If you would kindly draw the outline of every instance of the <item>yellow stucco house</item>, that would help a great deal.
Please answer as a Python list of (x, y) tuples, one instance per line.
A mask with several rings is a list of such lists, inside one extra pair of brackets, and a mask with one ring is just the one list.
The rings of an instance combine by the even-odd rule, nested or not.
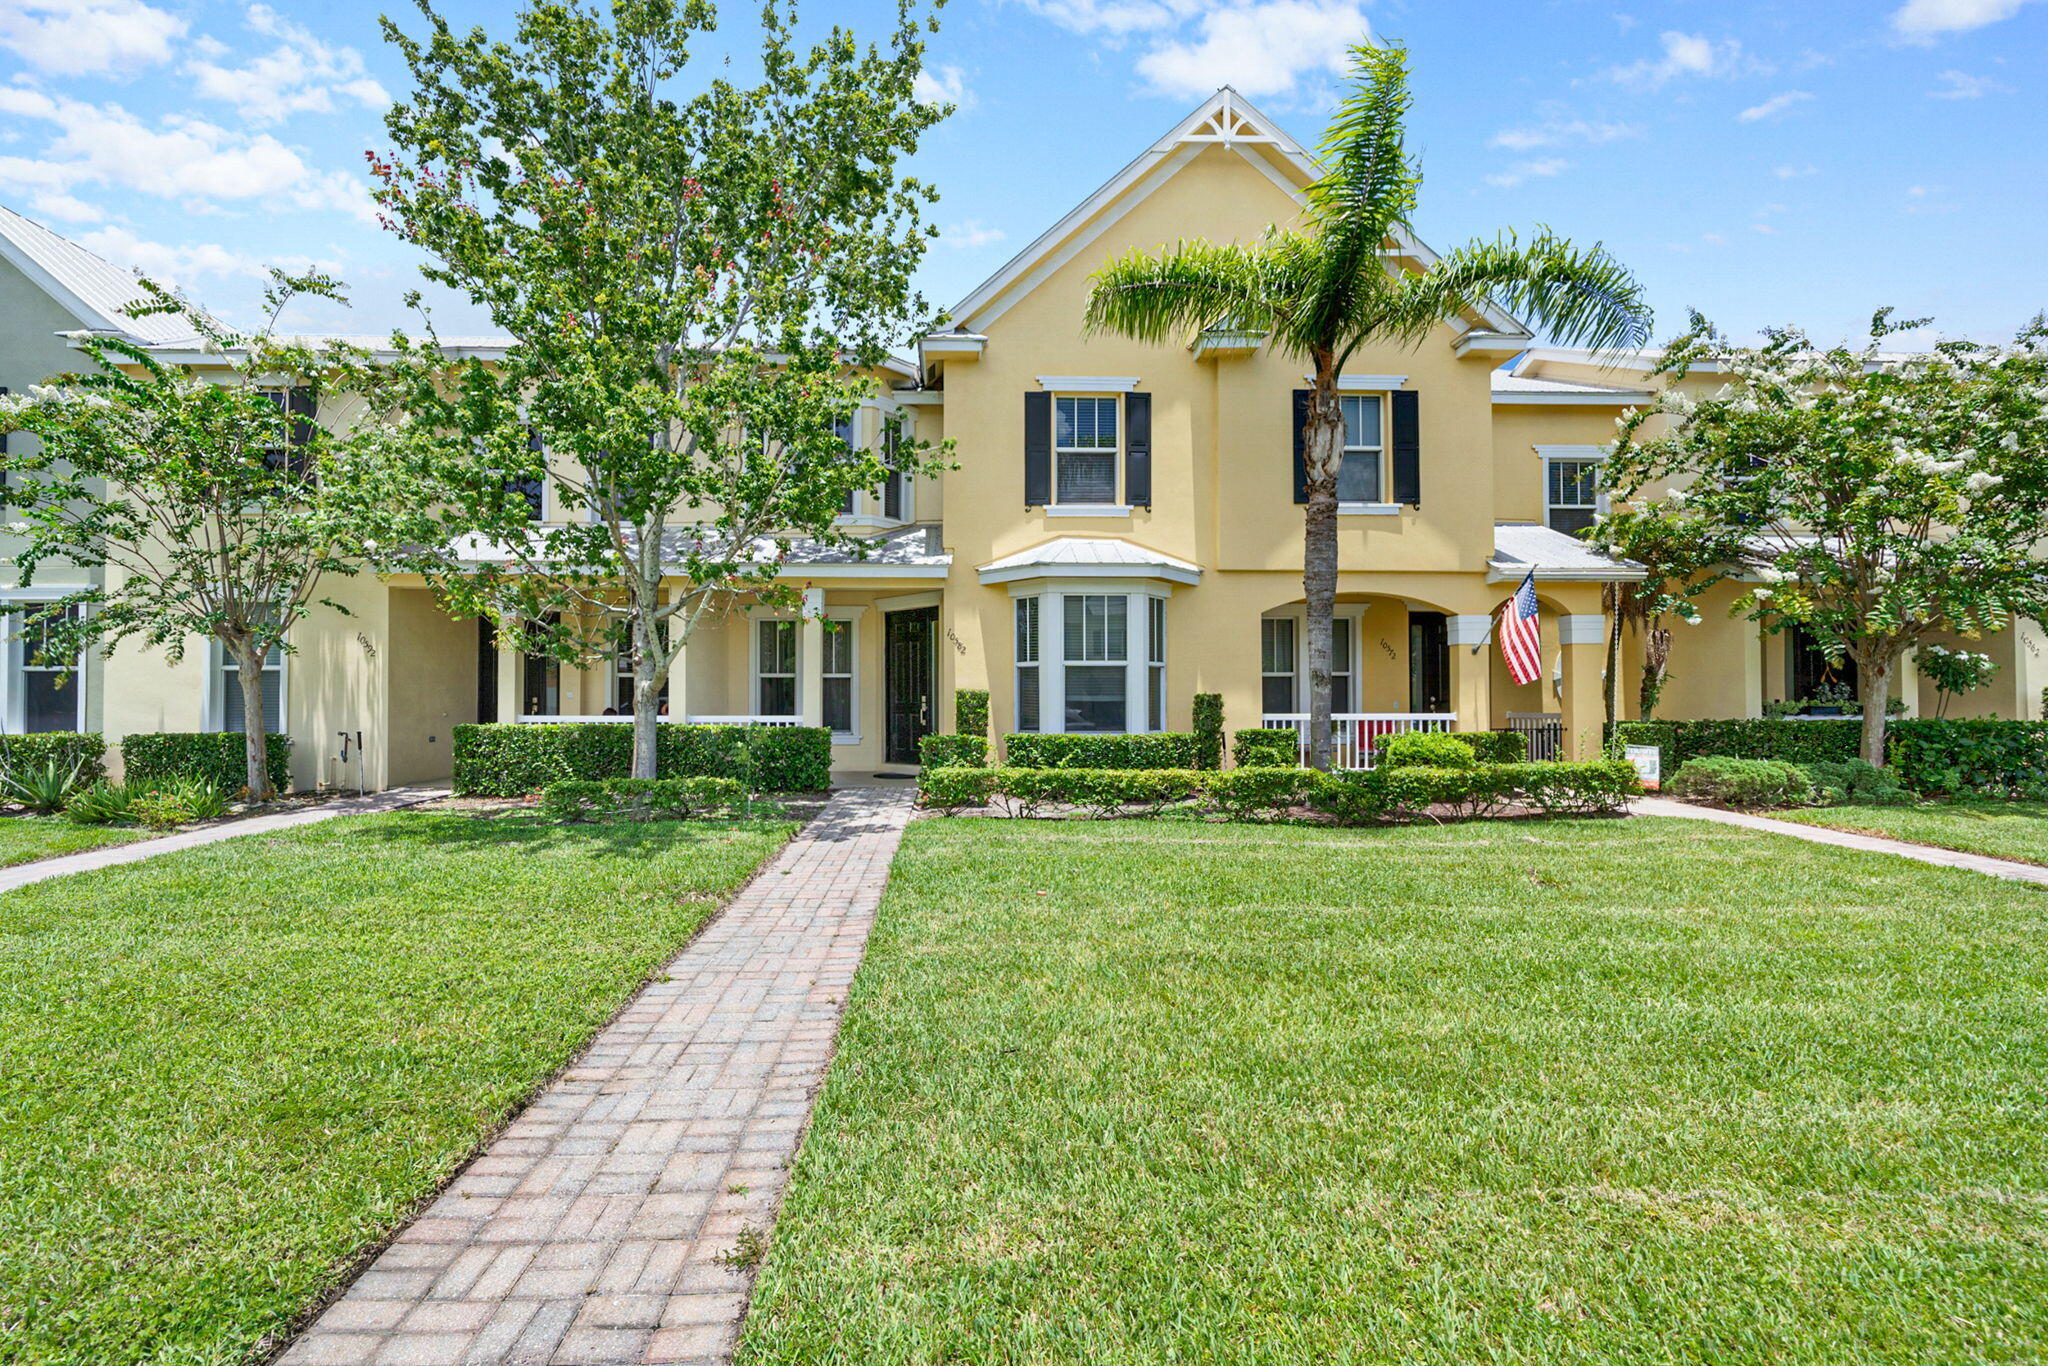
[[(692, 638), (671, 684), (671, 716), (830, 725), (839, 771), (904, 770), (922, 733), (951, 729), (954, 689), (988, 688), (995, 732), (1188, 729), (1194, 693), (1221, 693), (1228, 727), (1295, 724), (1304, 707), (1300, 516), (1292, 439), (1304, 365), (1248, 334), (1210, 333), (1184, 348), (1082, 334), (1090, 272), (1114, 254), (1188, 238), (1247, 239), (1294, 217), (1315, 170), (1303, 146), (1227, 88), (1202, 104), (976, 289), (883, 380), (854, 423), (853, 442), (876, 443), (885, 415), (905, 415), (923, 438), (954, 440), (958, 468), (857, 497), (846, 522), (876, 538), (868, 558), (800, 550), (778, 572), (803, 590), (803, 612), (740, 611)], [(1360, 352), (1343, 381), (1347, 416), (1337, 636), (1340, 754), (1354, 762), (1364, 736), (1393, 727), (1520, 728), (1566, 752), (1590, 746), (1603, 719), (1604, 585), (1641, 572), (1598, 555), (1576, 536), (1599, 511), (1595, 472), (1621, 412), (1649, 400), (1653, 357), (1544, 348), (1516, 318), (1477, 303), (1420, 344)], [(335, 585), (353, 614), (311, 617), (275, 666), (271, 723), (294, 736), (293, 783), (379, 786), (447, 776), (451, 727), (466, 721), (597, 716), (620, 704), (631, 681), (612, 660), (567, 670), (503, 647), (486, 622), (449, 619), (421, 583), (365, 577)], [(0, 727), (129, 731), (240, 728), (235, 694), (218, 652), (196, 647), (179, 667), (139, 648), (84, 662), (82, 687), (56, 688), (15, 640), (0, 671)], [(33, 382), (72, 363), (61, 331), (134, 328), (119, 312), (133, 286), (119, 271), (35, 224), (0, 210), (0, 386)], [(1662, 716), (1758, 716), (1769, 701), (1808, 695), (1826, 668), (1809, 644), (1725, 616), (1729, 588), (1679, 637)], [(1963, 700), (1963, 713), (2037, 717), (2047, 672), (2039, 628), (2028, 622), (1979, 643), (2005, 666), (1994, 686)], [(1498, 604), (1532, 571), (1542, 603), (1544, 677), (1514, 687), (1488, 634)], [(1385, 244), (1390, 269), (1431, 260), (1428, 246), (1409, 238)], [(1620, 695), (1632, 699), (1639, 645), (1626, 641)], [(530, 491), (540, 520), (561, 516), (547, 487)], [(1907, 669), (1904, 703), (1919, 709), (1920, 681)], [(63, 591), (55, 575), (14, 598)], [(478, 337), (463, 344), (486, 357), (499, 342)], [(176, 356), (181, 338), (147, 337)]]

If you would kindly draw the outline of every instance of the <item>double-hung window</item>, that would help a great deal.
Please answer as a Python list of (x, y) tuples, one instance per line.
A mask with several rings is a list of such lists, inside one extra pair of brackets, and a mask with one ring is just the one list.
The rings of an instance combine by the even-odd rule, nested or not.
[(1054, 471), (1055, 503), (1063, 505), (1115, 505), (1118, 499), (1117, 477), (1120, 399), (1112, 397), (1060, 397), (1054, 400)]
[(1347, 617), (1333, 617), (1331, 645), (1332, 699), (1332, 713), (1346, 713), (1352, 711), (1352, 635), (1353, 621)]
[[(225, 650), (220, 650), (219, 682), (222, 720), (221, 730), (228, 732), (245, 732), (248, 727), (239, 665)], [(281, 733), (283, 729), (283, 658), (280, 648), (272, 647), (265, 655), (262, 663), (260, 681), (263, 716), (260, 721), (267, 733)]]
[[(19, 664), (20, 728), (25, 733), (67, 732), (83, 730), (83, 656), (67, 657), (52, 652), (49, 637), (58, 619), (35, 619), (38, 608), (29, 608), (20, 619)], [(78, 609), (73, 606), (60, 615), (63, 621), (76, 620)]]
[(1021, 732), (1037, 732), (1041, 729), (1040, 691), (1040, 598), (1018, 598), (1015, 606), (1016, 728)]
[(1383, 401), (1381, 395), (1342, 395), (1339, 400), (1344, 422), (1344, 441), (1337, 483), (1337, 494), (1340, 504), (1377, 504), (1383, 502), (1384, 471)]
[(1287, 714), (1295, 711), (1297, 687), (1296, 622), (1290, 617), (1268, 618), (1261, 620), (1262, 709), (1266, 714)]
[(792, 620), (763, 620), (757, 623), (758, 638), (757, 701), (758, 714), (766, 716), (792, 716), (798, 714), (798, 656), (799, 624)]
[(854, 731), (855, 628), (852, 622), (844, 620), (827, 621), (823, 637), (822, 686), (822, 719), (826, 728), (836, 734), (847, 735)]
[(1148, 718), (1148, 728), (1153, 731), (1164, 730), (1165, 688), (1165, 600), (1157, 597), (1146, 598), (1148, 621), (1148, 650), (1146, 687)]
[[(836, 420), (833, 425), (834, 434), (846, 451), (849, 462), (856, 457), (854, 419), (850, 416)], [(849, 488), (844, 496), (840, 514), (850, 516), (857, 512), (857, 490)]]
[(1600, 461), (1591, 459), (1550, 458), (1545, 461), (1546, 523), (1552, 529), (1581, 536), (1595, 525), (1598, 509)]
[(1122, 732), (1126, 730), (1128, 693), (1126, 670), (1129, 659), (1128, 598), (1119, 594), (1072, 594), (1064, 596), (1064, 686), (1067, 732)]

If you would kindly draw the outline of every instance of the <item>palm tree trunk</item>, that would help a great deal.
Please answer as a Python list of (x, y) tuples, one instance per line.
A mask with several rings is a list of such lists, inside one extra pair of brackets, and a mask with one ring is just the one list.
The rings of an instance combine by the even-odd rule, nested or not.
[(1618, 668), (1622, 622), (1620, 585), (1611, 583), (1603, 587), (1603, 604), (1609, 615), (1608, 636), (1603, 681), (1603, 693), (1605, 732), (1610, 739), (1613, 735), (1613, 729), (1618, 721)]
[(1338, 572), (1337, 479), (1342, 452), (1343, 422), (1334, 373), (1324, 374), (1321, 364), (1304, 435), (1306, 487), (1304, 557), (1309, 718), (1307, 763), (1313, 768), (1327, 772), (1333, 761), (1332, 722), (1332, 647), (1334, 606)]

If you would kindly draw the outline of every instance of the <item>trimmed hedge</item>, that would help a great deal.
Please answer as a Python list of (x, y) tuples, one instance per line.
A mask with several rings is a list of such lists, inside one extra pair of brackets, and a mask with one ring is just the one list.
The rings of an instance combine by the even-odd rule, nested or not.
[(571, 780), (551, 784), (543, 791), (542, 812), (552, 818), (567, 822), (607, 818), (643, 819), (686, 818), (730, 811), (746, 803), (746, 785), (735, 778), (698, 776), (683, 778)]
[(997, 806), (1010, 815), (1030, 817), (1048, 805), (1072, 808), (1096, 817), (1150, 815), (1177, 805), (1240, 820), (1285, 818), (1304, 808), (1344, 825), (1422, 819), (1447, 806), (1454, 817), (1492, 816), (1510, 805), (1530, 806), (1546, 814), (1586, 814), (1616, 810), (1642, 789), (1633, 765), (1612, 760), (1587, 763), (1524, 763), (1434, 768), (1415, 765), (1329, 775), (1299, 767), (1250, 765), (1224, 772), (1189, 769), (1114, 770), (1110, 769), (934, 768), (920, 776), (920, 802), (949, 814), (966, 807)]
[(1815, 787), (1806, 769), (1782, 760), (1740, 758), (1728, 756), (1709, 756), (1685, 762), (1670, 780), (1669, 789), (1674, 795), (1739, 807), (1781, 807), (1809, 804)]
[(1472, 748), (1477, 762), (1508, 764), (1529, 762), (1529, 747), (1527, 735), (1513, 731), (1455, 732), (1448, 732), (1456, 739)]
[(89, 786), (105, 778), (104, 756), (106, 747), (103, 736), (98, 733), (47, 732), (0, 736), (0, 773), (18, 770), (38, 770), (53, 764), (64, 770), (77, 766), (79, 786)]
[[(150, 786), (195, 779), (232, 794), (248, 787), (244, 735), (239, 732), (211, 732), (207, 733), (155, 733), (126, 735), (121, 742), (124, 782), (128, 786)], [(274, 791), (289, 790), (289, 764), (292, 742), (288, 735), (274, 733), (267, 735), (267, 773)]]
[(1197, 742), (1196, 767), (1212, 770), (1221, 769), (1224, 751), (1224, 708), (1222, 695), (1214, 693), (1197, 693), (1193, 699), (1193, 729)]
[(1102, 734), (1013, 733), (1005, 737), (1007, 763), (1010, 767), (1040, 769), (1139, 769), (1196, 768), (1199, 748), (1195, 734), (1162, 731), (1158, 733)]
[(986, 739), (989, 725), (990, 693), (985, 689), (958, 689), (955, 693), (955, 729), (958, 734)]
[[(631, 770), (631, 726), (617, 723), (560, 724), (466, 723), (452, 728), (455, 790), (466, 795), (523, 796), (562, 781), (626, 778)], [(657, 729), (657, 768), (662, 777), (727, 776), (764, 791), (815, 791), (830, 786), (831, 739), (825, 728), (663, 723)]]
[(1461, 742), (1449, 733), (1410, 731), (1381, 737), (1377, 740), (1378, 766), (1389, 768), (1412, 767), (1452, 768), (1472, 767), (1478, 763), (1476, 747)]
[(963, 733), (927, 735), (921, 739), (919, 749), (921, 767), (926, 769), (948, 767), (986, 767), (988, 742), (983, 736)]
[(1251, 728), (1234, 731), (1232, 748), (1234, 762), (1241, 767), (1296, 767), (1301, 757), (1298, 737), (1294, 730), (1285, 728)]
[(1861, 719), (1791, 721), (1772, 717), (1712, 720), (1619, 722), (1612, 728), (1613, 739), (1620, 744), (1655, 745), (1661, 750), (1663, 771), (1672, 773), (1694, 758), (1718, 756), (1752, 759), (1776, 759), (1794, 763), (1839, 762), (1859, 756)]
[(1950, 720), (1910, 719), (1890, 722), (1888, 729), (1887, 759), (1902, 785), (1918, 792), (1941, 795), (2048, 796), (2048, 722), (1962, 719)]

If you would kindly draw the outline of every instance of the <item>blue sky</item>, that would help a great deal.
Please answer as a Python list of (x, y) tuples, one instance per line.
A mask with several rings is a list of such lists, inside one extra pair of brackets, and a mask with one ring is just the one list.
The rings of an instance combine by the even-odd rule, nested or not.
[[(928, 52), (931, 85), (960, 107), (932, 136), (915, 168), (944, 191), (922, 285), (936, 305), (949, 306), (1219, 85), (1228, 81), (1313, 145), (1348, 43), (1365, 33), (1410, 47), (1417, 91), (1409, 142), (1425, 166), (1419, 233), (1439, 248), (1505, 227), (1548, 226), (1581, 240), (1602, 240), (1646, 282), (1664, 336), (1695, 306), (1736, 335), (1794, 322), (1827, 339), (1859, 331), (1879, 304), (1936, 317), (1941, 332), (1996, 339), (2048, 305), (2048, 0), (1884, 0), (1873, 4), (1658, 0), (1229, 0), (951, 0)], [(353, 314), (319, 308), (293, 320), (309, 328), (379, 332), (401, 321), (400, 297), (418, 282), (408, 252), (376, 228), (364, 188), (362, 150), (381, 143), (380, 109), (406, 78), (377, 33), (378, 5), (179, 3), (175, 0), (0, 0), (0, 201), (123, 262), (172, 278), (230, 319), (251, 320), (264, 262), (320, 263), (351, 283)], [(880, 31), (891, 9), (868, 0), (812, 1), (806, 17)], [(457, 25), (509, 30), (509, 7), (462, 1), (445, 8)], [(444, 333), (488, 329), (460, 300), (436, 306)], [(723, 41), (744, 37), (755, 9), (727, 0)]]

